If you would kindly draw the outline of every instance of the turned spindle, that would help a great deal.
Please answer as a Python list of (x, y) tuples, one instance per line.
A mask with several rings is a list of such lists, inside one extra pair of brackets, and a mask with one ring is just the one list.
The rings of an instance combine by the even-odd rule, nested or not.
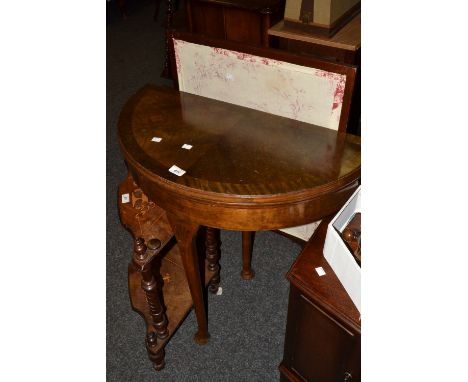
[(142, 263), (147, 259), (148, 255), (147, 249), (154, 251), (160, 248), (161, 242), (157, 239), (150, 239), (147, 246), (142, 238), (137, 238), (135, 241), (135, 246), (134, 263), (141, 274), (142, 278), (141, 282), (141, 286), (145, 293), (149, 310), (152, 320), (152, 324), (155, 330), (157, 337), (162, 339), (166, 338), (169, 334), (167, 327), (168, 323), (162, 304), (159, 297), (157, 281), (153, 274), (152, 267), (152, 261)]
[(153, 367), (157, 372), (163, 369), (165, 365), (165, 353), (163, 347), (156, 351), (157, 345), (157, 334), (154, 332), (149, 332), (146, 337), (146, 346), (148, 354), (149, 359), (153, 363)]
[(206, 237), (205, 241), (206, 251), (206, 256), (208, 264), (208, 268), (211, 272), (215, 272), (215, 273), (210, 282), (208, 288), (211, 293), (215, 294), (218, 290), (220, 282), (220, 268), (219, 261), (220, 257), (219, 240), (219, 230), (211, 227), (206, 227)]

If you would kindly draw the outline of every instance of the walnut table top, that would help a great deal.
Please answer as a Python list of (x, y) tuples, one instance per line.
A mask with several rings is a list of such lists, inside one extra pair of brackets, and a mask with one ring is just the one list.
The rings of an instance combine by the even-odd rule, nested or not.
[(165, 88), (148, 85), (135, 94), (124, 107), (119, 120), (118, 131), (121, 148), (133, 178), (149, 198), (165, 210), (178, 242), (196, 313), (199, 327), (195, 340), (205, 343), (209, 337), (196, 249), (194, 242), (199, 226), (246, 231), (277, 229), (309, 223), (337, 212), (355, 190), (360, 174), (360, 138), (355, 136), (239, 106)]

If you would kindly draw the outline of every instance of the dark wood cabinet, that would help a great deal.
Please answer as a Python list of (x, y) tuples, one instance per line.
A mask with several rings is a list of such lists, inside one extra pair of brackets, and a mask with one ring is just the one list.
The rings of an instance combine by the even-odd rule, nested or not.
[[(287, 276), (290, 283), (290, 292), (283, 362), (280, 365), (281, 381), (302, 381), (319, 382), (360, 381), (360, 353), (361, 343), (360, 314), (345, 291), (342, 285), (323, 256), (323, 247), (328, 223), (330, 219), (324, 219), (321, 224), (292, 267)], [(326, 274), (320, 277), (315, 269), (321, 266)]]
[(190, 31), (197, 34), (202, 34), (210, 37), (224, 39), (252, 45), (259, 45), (268, 46), (268, 29), (273, 25), (283, 18), (284, 10), (285, 0), (187, 0), (187, 10), (188, 26)]

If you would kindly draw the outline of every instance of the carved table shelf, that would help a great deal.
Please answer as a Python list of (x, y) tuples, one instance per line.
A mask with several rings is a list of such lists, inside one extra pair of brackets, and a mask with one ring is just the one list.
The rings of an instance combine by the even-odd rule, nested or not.
[[(153, 272), (157, 278), (160, 274), (165, 282), (162, 288), (163, 302), (166, 308), (166, 314), (168, 322), (167, 328), (169, 333), (168, 337), (158, 342), (153, 350), (155, 353), (164, 348), (167, 343), (182, 323), (192, 308), (193, 304), (180, 256), (180, 252), (177, 243), (173, 243), (173, 247), (164, 256), (161, 262), (161, 266), (159, 270), (153, 268)], [(147, 328), (151, 328), (152, 320), (148, 307), (145, 294), (141, 286), (141, 277), (131, 263), (129, 266), (129, 291), (132, 308), (142, 316), (146, 322)], [(206, 266), (205, 271), (205, 287), (216, 273), (211, 271)]]
[[(135, 244), (135, 250), (128, 268), (128, 287), (132, 308), (144, 318), (147, 327), (146, 344), (148, 355), (156, 370), (160, 370), (165, 366), (164, 353), (164, 347), (184, 320), (193, 306), (190, 290), (184, 273), (184, 269), (179, 248), (167, 219), (165, 211), (151, 201), (147, 197), (136, 184), (130, 174), (119, 186), (119, 212), (122, 223), (134, 236)], [(212, 283), (210, 291), (217, 292), (217, 282), (218, 266), (210, 264), (208, 255), (203, 272), (206, 287)], [(138, 258), (139, 251), (147, 255), (156, 241), (157, 246), (150, 255), (143, 259)], [(215, 242), (213, 250), (216, 261), (217, 246)], [(198, 242), (201, 251), (204, 243)]]

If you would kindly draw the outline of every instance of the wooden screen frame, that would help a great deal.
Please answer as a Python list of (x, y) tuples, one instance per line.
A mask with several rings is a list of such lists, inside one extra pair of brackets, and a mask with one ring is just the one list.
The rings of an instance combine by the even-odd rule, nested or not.
[(178, 78), (174, 46), (174, 39), (185, 41), (196, 44), (225, 49), (267, 58), (326, 71), (339, 74), (346, 76), (346, 81), (339, 123), (337, 132), (346, 132), (349, 117), (351, 102), (355, 84), (357, 67), (353, 65), (337, 63), (300, 55), (276, 49), (245, 45), (240, 43), (208, 37), (202, 35), (173, 30), (169, 32), (170, 44), (170, 56), (173, 80), (175, 89), (179, 89)]

